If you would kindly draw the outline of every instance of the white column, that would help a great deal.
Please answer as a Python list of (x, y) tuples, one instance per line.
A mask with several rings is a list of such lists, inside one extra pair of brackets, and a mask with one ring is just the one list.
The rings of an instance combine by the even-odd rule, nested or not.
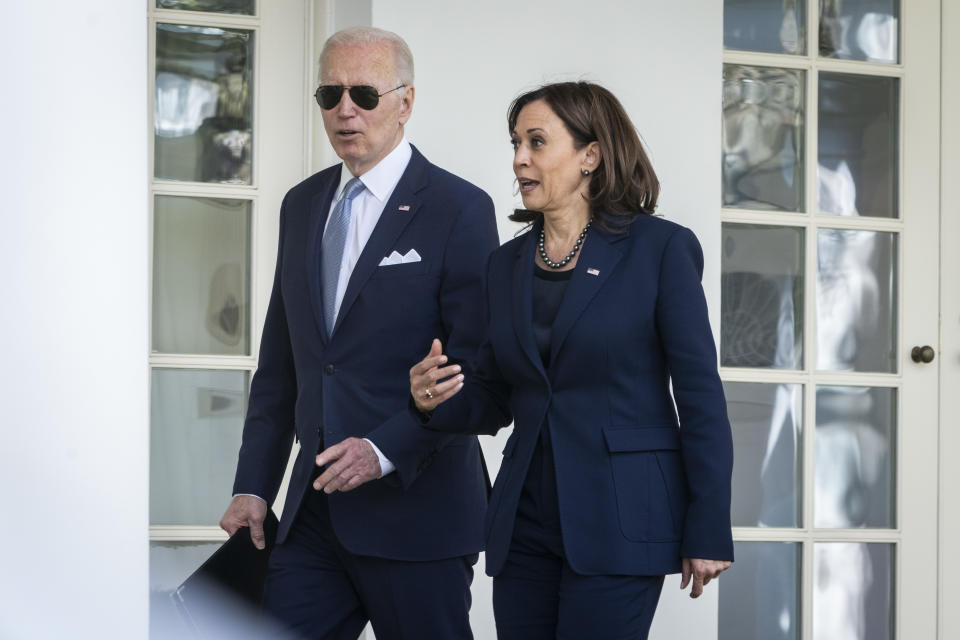
[(147, 633), (148, 405), (148, 357), (147, 68), (146, 1), (102, 0), (95, 2), (16, 2), (4, 4), (4, 37), (0, 39), (0, 73), (4, 86), (0, 109), (4, 143), (0, 161), (2, 220), (0, 237), (0, 489), (5, 497), (0, 520), (0, 638), (144, 638)]

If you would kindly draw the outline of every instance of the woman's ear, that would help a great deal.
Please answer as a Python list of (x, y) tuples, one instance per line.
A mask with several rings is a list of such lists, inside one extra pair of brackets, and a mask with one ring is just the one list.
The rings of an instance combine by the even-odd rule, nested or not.
[(583, 165), (583, 169), (589, 170), (592, 174), (600, 164), (601, 158), (601, 150), (598, 141), (592, 141), (584, 148)]

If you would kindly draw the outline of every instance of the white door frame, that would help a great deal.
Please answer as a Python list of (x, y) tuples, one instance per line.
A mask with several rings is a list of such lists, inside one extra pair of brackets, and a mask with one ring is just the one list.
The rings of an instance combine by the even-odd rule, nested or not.
[(960, 298), (958, 290), (960, 262), (957, 246), (960, 239), (960, 123), (955, 116), (960, 110), (960, 78), (956, 71), (960, 66), (960, 5), (950, 0), (942, 2), (940, 31), (942, 43), (941, 73), (940, 220), (940, 333), (937, 357), (940, 364), (939, 442), (939, 483), (938, 634), (940, 640), (957, 637), (960, 632), (960, 586), (948, 569), (960, 565), (960, 545), (955, 543), (960, 536), (960, 502), (955, 495), (960, 484), (960, 432), (958, 428), (960, 412)]

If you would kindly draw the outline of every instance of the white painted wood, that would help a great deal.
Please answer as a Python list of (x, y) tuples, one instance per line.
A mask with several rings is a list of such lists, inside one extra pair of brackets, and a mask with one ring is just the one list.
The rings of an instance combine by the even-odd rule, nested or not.
[(937, 637), (941, 640), (949, 640), (960, 637), (960, 583), (956, 580), (955, 571), (960, 565), (960, 501), (957, 494), (960, 489), (960, 356), (960, 205), (960, 122), (957, 117), (960, 109), (960, 4), (952, 0), (942, 2), (941, 126), (940, 254), (941, 262), (939, 297), (941, 314), (939, 344), (929, 343), (937, 349), (940, 370), (939, 443), (939, 506), (940, 510), (938, 574), (939, 592), (939, 620)]

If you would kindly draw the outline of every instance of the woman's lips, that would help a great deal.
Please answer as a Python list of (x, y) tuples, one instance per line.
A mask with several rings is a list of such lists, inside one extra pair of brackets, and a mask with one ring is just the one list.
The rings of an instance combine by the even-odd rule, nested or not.
[(518, 178), (518, 182), (520, 187), (520, 193), (527, 193), (535, 189), (540, 184), (539, 181), (534, 180), (526, 178)]

